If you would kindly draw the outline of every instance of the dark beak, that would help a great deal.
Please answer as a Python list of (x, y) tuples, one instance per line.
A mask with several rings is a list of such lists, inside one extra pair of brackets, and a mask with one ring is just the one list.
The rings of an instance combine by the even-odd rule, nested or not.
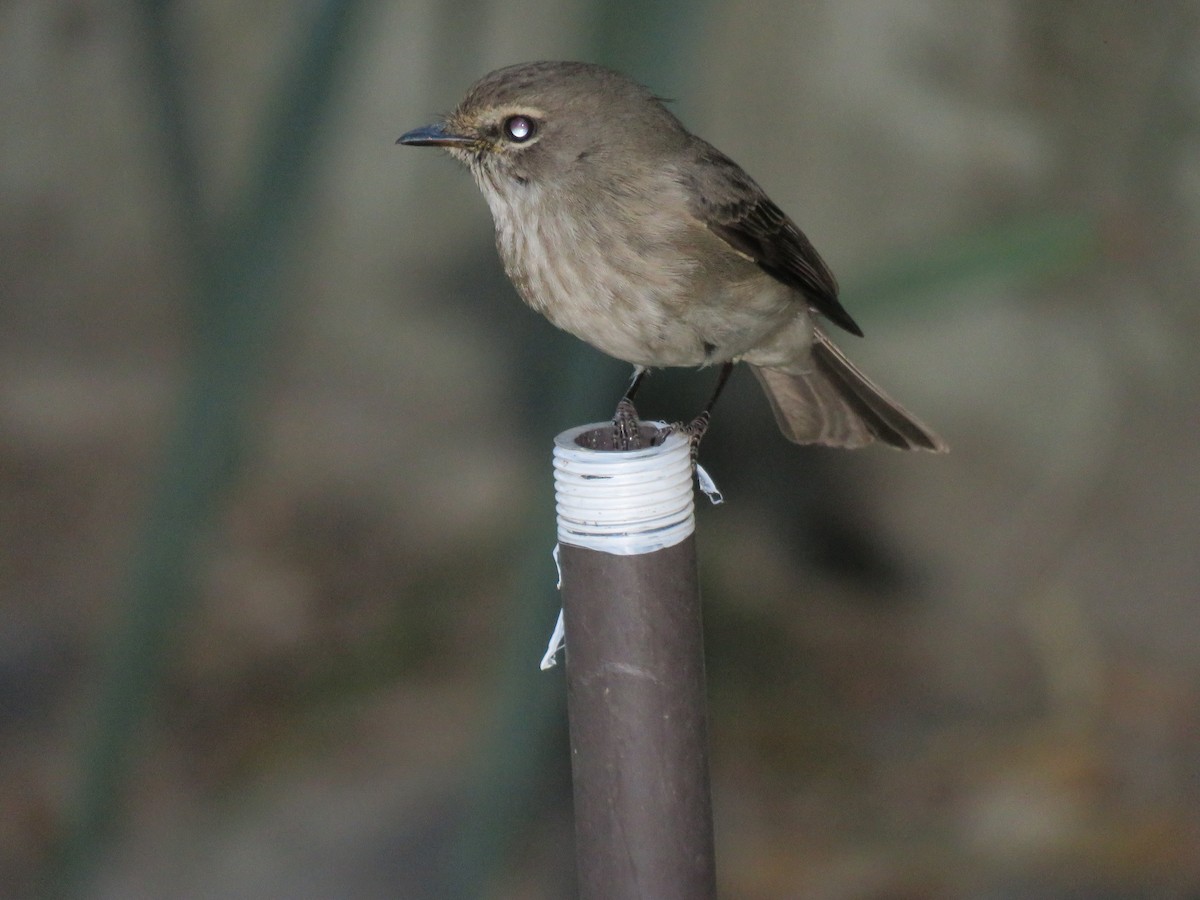
[(448, 132), (444, 124), (439, 123), (421, 127), (408, 131), (397, 140), (398, 144), (417, 146), (452, 146), (474, 143), (475, 137)]

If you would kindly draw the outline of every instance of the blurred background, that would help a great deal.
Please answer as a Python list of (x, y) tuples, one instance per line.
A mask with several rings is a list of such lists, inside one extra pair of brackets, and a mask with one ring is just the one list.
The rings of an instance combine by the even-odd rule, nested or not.
[[(451, 109), (473, 80), (499, 65), (545, 57), (609, 63), (668, 97), (685, 123), (739, 161), (802, 226), (841, 278), (844, 302), (868, 336), (840, 340), (853, 359), (950, 441), (949, 457), (799, 449), (782, 440), (753, 379), (740, 371), (720, 405), (702, 457), (728, 502), (697, 510), (708, 648), (718, 866), (722, 896), (744, 898), (1180, 898), (1200, 896), (1200, 362), (1200, 4), (1178, 0), (1046, 4), (1030, 0), (668, 3), (515, 1), (100, 4), (19, 0), (0, 5), (0, 849), (0, 895), (100, 897), (567, 898), (575, 891), (563, 673), (536, 668), (556, 614), (550, 448), (558, 431), (608, 416), (629, 374), (522, 307), (494, 257), (489, 213), (467, 174), (442, 154), (394, 146), (396, 136)], [(710, 390), (713, 373), (660, 372), (638, 402), (648, 417), (689, 418)]]

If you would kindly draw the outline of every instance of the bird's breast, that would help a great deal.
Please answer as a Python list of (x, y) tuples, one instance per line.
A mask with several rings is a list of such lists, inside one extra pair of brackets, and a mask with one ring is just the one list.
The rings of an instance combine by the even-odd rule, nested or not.
[(639, 366), (697, 366), (740, 356), (777, 328), (795, 305), (789, 291), (722, 245), (704, 243), (711, 235), (696, 233), (694, 224), (661, 196), (591, 197), (582, 193), (553, 191), (529, 184), (485, 192), (495, 223), (497, 247), (507, 273), (525, 302), (558, 326), (610, 355)]

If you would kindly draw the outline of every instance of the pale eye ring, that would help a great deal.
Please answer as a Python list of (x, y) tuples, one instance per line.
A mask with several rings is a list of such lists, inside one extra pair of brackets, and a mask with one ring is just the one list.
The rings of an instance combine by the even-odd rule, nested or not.
[(514, 143), (523, 143), (533, 137), (536, 131), (536, 121), (528, 116), (519, 114), (508, 117), (503, 124), (505, 135)]

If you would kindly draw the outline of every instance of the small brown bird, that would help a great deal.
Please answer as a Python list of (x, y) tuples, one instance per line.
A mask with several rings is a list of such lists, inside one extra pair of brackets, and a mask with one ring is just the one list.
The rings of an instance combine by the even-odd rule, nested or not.
[(817, 313), (856, 336), (863, 333), (839, 302), (836, 279), (803, 233), (735, 162), (692, 133), (647, 89), (613, 70), (578, 62), (536, 62), (505, 67), (480, 79), (445, 121), (406, 132), (398, 144), (443, 147), (467, 165), (491, 209), (504, 268), (525, 302), (560, 327), (610, 355), (633, 364), (636, 374), (619, 408), (617, 421), (632, 414), (631, 400), (646, 370), (653, 367), (722, 365), (717, 387), (706, 409), (690, 426), (697, 441), (735, 361), (747, 362), (765, 390), (783, 434), (791, 441), (854, 448), (877, 440), (900, 449), (946, 450), (942, 440), (874, 385), (833, 344), (817, 322)]

